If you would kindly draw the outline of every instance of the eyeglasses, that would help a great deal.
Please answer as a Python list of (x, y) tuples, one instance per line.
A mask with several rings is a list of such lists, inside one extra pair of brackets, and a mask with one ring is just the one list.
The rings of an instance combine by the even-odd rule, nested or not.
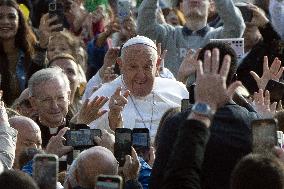
[(53, 103), (55, 101), (56, 104), (62, 104), (67, 102), (68, 100), (68, 96), (66, 95), (59, 95), (61, 96), (53, 97), (34, 97), (38, 100), (44, 105), (49, 105)]

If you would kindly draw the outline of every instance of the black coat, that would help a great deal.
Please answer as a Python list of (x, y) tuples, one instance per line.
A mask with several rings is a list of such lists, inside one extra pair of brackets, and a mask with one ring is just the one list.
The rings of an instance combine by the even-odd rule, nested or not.
[[(203, 189), (229, 189), (230, 174), (239, 159), (251, 152), (251, 131), (250, 122), (258, 117), (255, 112), (251, 112), (244, 108), (231, 102), (217, 111), (214, 117), (211, 128), (210, 127), (211, 135), (206, 150), (204, 158), (204, 162), (202, 168), (201, 183)], [(167, 171), (166, 166), (169, 161), (170, 155), (174, 149), (174, 144), (178, 136), (178, 131), (181, 125), (182, 121), (184, 121), (190, 110), (186, 110), (188, 111), (180, 113), (170, 119), (161, 127), (159, 139), (157, 142), (156, 159), (154, 163), (150, 180), (150, 189), (158, 189), (162, 188), (161, 184), (164, 179), (164, 175)]]

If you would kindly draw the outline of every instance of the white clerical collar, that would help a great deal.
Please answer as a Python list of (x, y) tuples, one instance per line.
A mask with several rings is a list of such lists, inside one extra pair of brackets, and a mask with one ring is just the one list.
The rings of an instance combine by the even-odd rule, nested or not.
[(58, 130), (58, 127), (54, 128), (49, 128), (50, 134), (56, 134)]

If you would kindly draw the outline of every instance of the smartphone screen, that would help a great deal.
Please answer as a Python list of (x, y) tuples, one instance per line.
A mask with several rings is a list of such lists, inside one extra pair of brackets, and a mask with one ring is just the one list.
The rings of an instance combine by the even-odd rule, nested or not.
[(284, 83), (275, 81), (273, 80), (269, 80), (266, 86), (266, 89), (264, 90), (268, 90), (270, 93), (270, 100), (273, 102), (278, 102), (283, 99), (284, 93)]
[(49, 17), (51, 18), (55, 16), (57, 16), (57, 17), (56, 21), (52, 22), (51, 25), (63, 24), (61, 25), (63, 26), (55, 30), (57, 31), (61, 31), (63, 30), (64, 14), (64, 8), (62, 3), (57, 3), (53, 2), (49, 4)]
[(190, 105), (190, 99), (182, 99), (181, 104), (181, 112), (186, 111)]
[(33, 177), (36, 182), (41, 189), (56, 189), (57, 182), (58, 166), (58, 158), (56, 155), (50, 154), (38, 154), (34, 157), (33, 168)]
[(123, 128), (119, 128), (115, 130), (115, 140), (114, 151), (114, 155), (119, 163), (119, 166), (123, 166), (125, 162), (125, 156), (127, 155), (131, 155), (132, 137), (132, 131), (131, 129)]
[(149, 129), (145, 128), (134, 128), (132, 132), (132, 134), (133, 142), (132, 142), (134, 147), (136, 147), (149, 148), (150, 146), (150, 140)]
[(101, 137), (101, 130), (99, 129), (82, 129), (80, 130), (68, 130), (66, 133), (66, 144), (67, 146), (80, 147), (88, 147), (95, 146), (94, 137), (95, 136)]
[(270, 153), (274, 146), (277, 146), (278, 142), (277, 133), (277, 124), (276, 120), (272, 119), (261, 119), (259, 120), (254, 120), (252, 123), (252, 127), (253, 147), (253, 152), (258, 153)]
[(95, 189), (122, 189), (122, 178), (119, 176), (103, 175), (99, 175), (97, 179), (96, 185)]

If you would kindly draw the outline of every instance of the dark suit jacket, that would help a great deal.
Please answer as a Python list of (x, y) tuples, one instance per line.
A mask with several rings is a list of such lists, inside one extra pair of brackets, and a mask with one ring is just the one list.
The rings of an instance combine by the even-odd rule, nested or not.
[[(216, 113), (213, 120), (211, 128), (210, 127), (211, 135), (205, 153), (201, 179), (202, 188), (207, 189), (230, 189), (229, 185), (230, 175), (232, 170), (240, 158), (251, 152), (251, 133), (250, 124), (252, 120), (259, 118), (255, 112), (251, 112), (244, 108), (234, 103), (230, 103), (219, 109)], [(190, 110), (178, 114), (167, 121), (165, 123), (161, 128), (156, 154), (156, 159), (154, 163), (150, 180), (150, 189), (158, 189), (162, 188), (161, 183), (163, 181), (170, 155), (174, 149), (174, 144), (178, 136), (178, 131), (181, 125), (180, 123), (186, 118)]]

